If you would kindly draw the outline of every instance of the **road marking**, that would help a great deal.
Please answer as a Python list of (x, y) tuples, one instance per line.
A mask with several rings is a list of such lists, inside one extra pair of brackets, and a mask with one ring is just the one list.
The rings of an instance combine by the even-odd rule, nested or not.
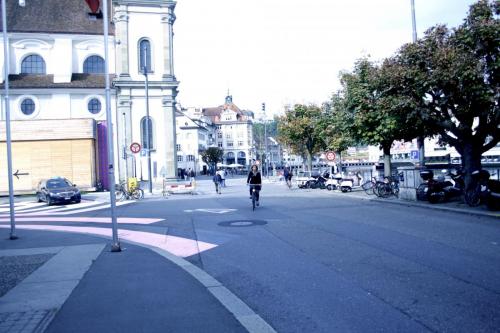
[[(105, 217), (41, 217), (16, 217), (16, 222), (70, 222), (93, 223), (111, 223), (111, 218)], [(164, 219), (148, 218), (117, 217), (117, 223), (140, 224), (150, 224), (159, 222), (164, 221)], [(10, 218), (6, 218), (0, 217), (0, 222), (10, 222)]]
[[(16, 207), (16, 216), (28, 216), (55, 215), (53, 216), (62, 215), (66, 215), (82, 213), (91, 211), (95, 211), (105, 209), (110, 207), (110, 204), (108, 203), (96, 201), (97, 202), (87, 202), (80, 204), (76, 204), (68, 206), (47, 206), (42, 208), (38, 208), (32, 209), (27, 208), (23, 210), (18, 210)], [(130, 204), (136, 201), (125, 201), (121, 202), (117, 202), (115, 206), (122, 206)], [(4, 212), (5, 213), (0, 213), (0, 217), (4, 216), (8, 216), (8, 214)]]
[[(119, 238), (128, 241), (148, 246), (153, 246), (171, 253), (177, 256), (184, 257), (188, 257), (216, 247), (218, 245), (210, 243), (175, 236), (138, 231), (119, 229), (118, 234)], [(101, 236), (108, 238), (112, 238), (112, 230), (108, 228), (73, 226), (36, 225), (18, 225), (15, 229), (23, 229), (49, 231), (70, 232), (78, 233)], [(0, 225), (0, 228), (11, 228), (7, 225)]]
[(237, 209), (231, 209), (227, 208), (219, 209), (210, 209), (206, 208), (208, 209), (201, 209), (189, 210), (185, 210), (183, 211), (188, 213), (197, 212), (205, 212), (217, 214), (221, 214), (237, 211)]

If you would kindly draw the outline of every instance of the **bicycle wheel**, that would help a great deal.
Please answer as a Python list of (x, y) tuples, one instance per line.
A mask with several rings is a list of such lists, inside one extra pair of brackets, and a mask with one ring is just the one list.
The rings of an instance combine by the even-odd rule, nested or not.
[(373, 188), (374, 187), (374, 183), (371, 181), (366, 181), (362, 186), (363, 189), (367, 195), (370, 195), (375, 194)]
[(252, 194), (252, 209), (255, 210), (256, 204), (256, 198), (255, 189), (253, 189)]
[(124, 191), (120, 189), (121, 190), (116, 190), (115, 193), (115, 197), (117, 201), (123, 201), (125, 198), (125, 193)]
[(132, 197), (136, 200), (140, 200), (144, 198), (144, 191), (141, 189), (134, 189), (132, 193)]

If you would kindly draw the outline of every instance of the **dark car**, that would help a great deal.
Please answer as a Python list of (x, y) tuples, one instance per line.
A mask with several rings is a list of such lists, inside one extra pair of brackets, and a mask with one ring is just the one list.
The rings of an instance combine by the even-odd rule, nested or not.
[(56, 203), (65, 203), (70, 202), (81, 203), (81, 194), (78, 188), (68, 180), (65, 178), (60, 177), (56, 177), (45, 180), (41, 180), (38, 185), (36, 194), (37, 196), (38, 202), (46, 201), (49, 206)]

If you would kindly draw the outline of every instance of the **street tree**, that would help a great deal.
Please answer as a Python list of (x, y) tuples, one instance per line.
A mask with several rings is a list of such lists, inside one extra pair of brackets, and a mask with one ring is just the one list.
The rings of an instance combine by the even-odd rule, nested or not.
[(500, 1), (481, 0), (471, 6), (468, 15), (461, 26), (450, 30), (446, 26), (438, 25), (428, 30), (422, 39), (414, 43), (403, 46), (394, 59), (404, 71), (404, 81), (399, 84), (400, 93), (412, 98), (416, 106), (415, 110), (428, 132), (437, 134), (441, 142), (452, 146), (460, 153), (468, 187), (472, 184), (471, 172), (481, 168), (481, 155), (496, 145), (500, 139), (500, 113), (499, 106), (500, 88), (499, 84), (500, 78)]
[(312, 159), (313, 155), (321, 151), (325, 146), (324, 142), (321, 137), (321, 133), (318, 126), (319, 120), (322, 114), (322, 109), (315, 105), (308, 105), (296, 104), (293, 109), (287, 111), (283, 116), (279, 118), (278, 129), (279, 136), (278, 137), (281, 143), (291, 148), (295, 154), (306, 157), (308, 169), (312, 171)]
[(205, 150), (201, 152), (202, 160), (204, 162), (208, 165), (211, 166), (211, 170), (216, 170), (217, 164), (218, 163), (223, 161), (224, 152), (223, 149), (216, 147), (210, 147)]
[(338, 122), (337, 126), (347, 133), (346, 137), (353, 142), (358, 144), (379, 145), (384, 155), (384, 174), (388, 177), (391, 173), (391, 159), (390, 150), (394, 140), (410, 140), (415, 137), (419, 126), (415, 126), (415, 122), (410, 121), (410, 115), (402, 111), (410, 108), (410, 99), (403, 95), (393, 87), (393, 79), (400, 77), (401, 68), (393, 65), (393, 61), (389, 59), (378, 65), (363, 57), (355, 63), (353, 71), (341, 73), (340, 79), (342, 88), (337, 94), (332, 97), (332, 103), (335, 107), (337, 114), (334, 121)]
[(323, 112), (319, 122), (318, 123), (318, 128), (320, 132), (320, 136), (324, 142), (325, 149), (336, 152), (338, 159), (338, 164), (339, 170), (342, 170), (342, 153), (350, 147), (357, 145), (350, 132), (350, 123), (349, 119), (345, 119), (348, 115), (343, 109), (343, 100), (339, 93), (335, 93), (332, 97), (331, 101), (323, 104)]

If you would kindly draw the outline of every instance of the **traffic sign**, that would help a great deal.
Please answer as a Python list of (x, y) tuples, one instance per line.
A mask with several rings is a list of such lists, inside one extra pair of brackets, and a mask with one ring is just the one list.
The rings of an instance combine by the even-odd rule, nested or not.
[(419, 151), (417, 150), (412, 150), (411, 152), (410, 150), (410, 155), (411, 159), (413, 159), (418, 160), (419, 158)]
[(133, 153), (139, 153), (141, 150), (141, 145), (139, 143), (135, 142), (133, 142), (130, 146), (130, 151)]
[(326, 153), (326, 159), (329, 161), (335, 161), (336, 157), (336, 156), (335, 152), (330, 151)]

